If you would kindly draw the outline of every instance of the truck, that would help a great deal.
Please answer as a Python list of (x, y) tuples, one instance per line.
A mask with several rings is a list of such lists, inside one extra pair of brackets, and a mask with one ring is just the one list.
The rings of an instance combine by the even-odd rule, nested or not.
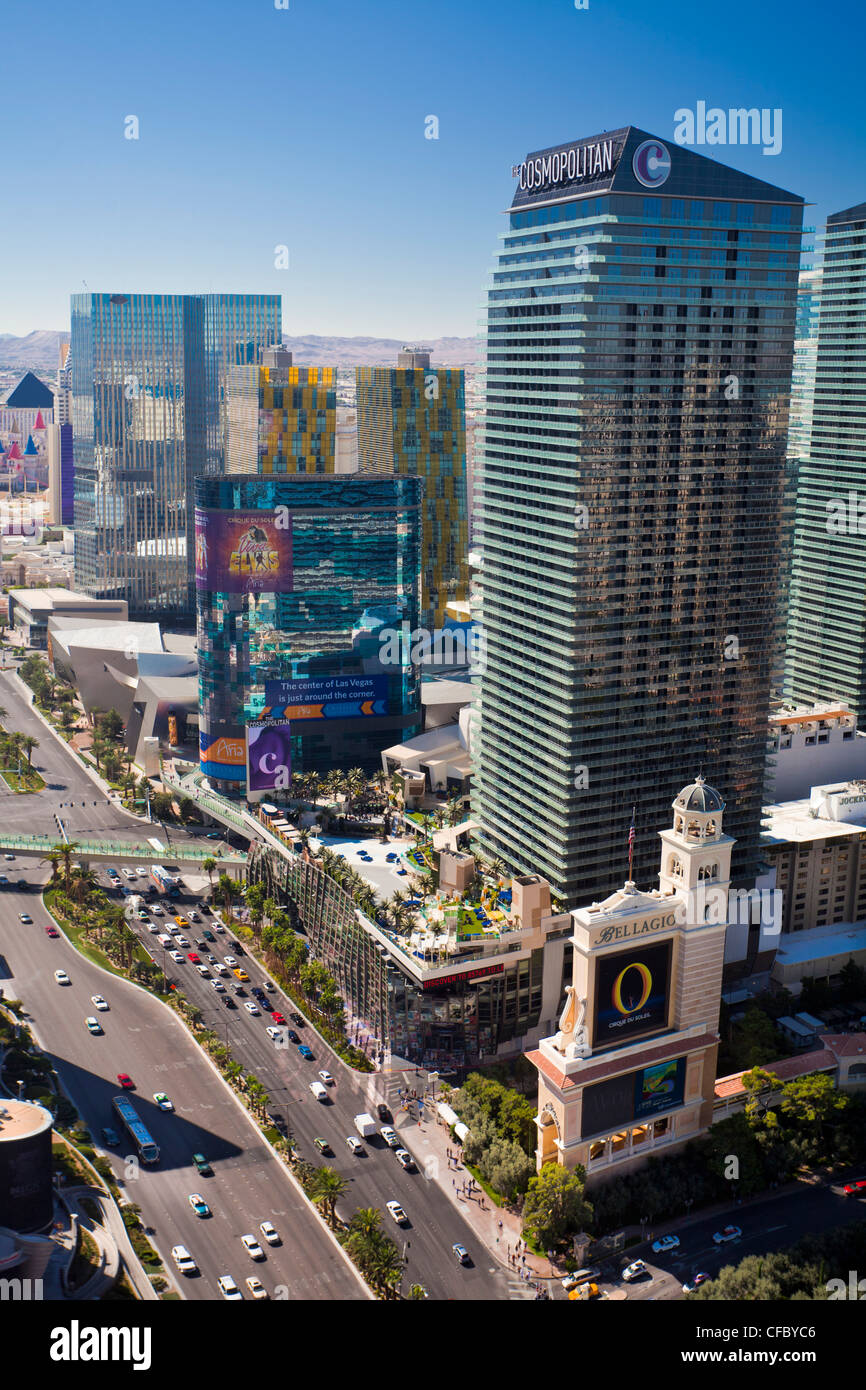
[(375, 1136), (377, 1129), (376, 1122), (369, 1113), (360, 1113), (354, 1117), (354, 1125), (359, 1135), (363, 1138), (369, 1138)]

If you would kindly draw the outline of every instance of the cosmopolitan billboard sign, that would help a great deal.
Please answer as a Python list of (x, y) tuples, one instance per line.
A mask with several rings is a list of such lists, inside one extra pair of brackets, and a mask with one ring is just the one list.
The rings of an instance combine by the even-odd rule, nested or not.
[(608, 139), (584, 145), (574, 145), (560, 150), (531, 157), (519, 165), (512, 166), (512, 175), (518, 178), (521, 191), (538, 192), (561, 185), (594, 180), (614, 170), (615, 164), (613, 139)]

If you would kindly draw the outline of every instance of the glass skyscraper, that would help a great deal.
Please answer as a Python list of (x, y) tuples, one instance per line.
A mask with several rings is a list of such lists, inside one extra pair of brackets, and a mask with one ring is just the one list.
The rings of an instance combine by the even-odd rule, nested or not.
[(784, 693), (787, 699), (811, 703), (829, 698), (844, 702), (862, 724), (866, 719), (866, 414), (866, 207), (865, 202), (828, 217), (825, 231), (810, 438), (807, 457), (800, 462), (790, 585)]
[(264, 346), (281, 338), (279, 295), (184, 295), (83, 293), (72, 296), (72, 376), (75, 470), (75, 587), (96, 597), (127, 599), (131, 617), (157, 616), (184, 621), (194, 615), (192, 491), (196, 477), (223, 469), (227, 428), (226, 378), (229, 367), (256, 363)]
[(472, 805), (482, 847), (515, 871), (540, 873), (569, 906), (601, 894), (626, 877), (632, 807), (636, 807), (635, 879), (654, 878), (659, 864), (655, 828), (669, 818), (669, 785), (688, 782), (703, 767), (727, 799), (726, 829), (737, 838), (733, 873), (742, 880), (756, 872), (783, 523), (786, 439), (803, 199), (631, 127), (533, 153), (511, 172), (519, 179), (488, 295), (485, 415), (480, 452), (483, 488), (478, 610), (487, 632)]
[(422, 477), (425, 486), (422, 549), (422, 623), (429, 631), (443, 627), (447, 603), (466, 600), (467, 588), (468, 524), (466, 462), (465, 387), (463, 369), (431, 368), (429, 353), (406, 349), (398, 355), (397, 368), (365, 367), (356, 368), (356, 389), (359, 470)]
[[(200, 479), (196, 485), (196, 570), (200, 691), (200, 765), (217, 788), (228, 793), (285, 791), (290, 774), (360, 766), (372, 771), (381, 766), (380, 749), (420, 732), (420, 677), (409, 661), (409, 643), (393, 643), (406, 653), (385, 648), (388, 665), (381, 662), (383, 630), (417, 627), (420, 582), (421, 482), (416, 478), (273, 474), (269, 476), (232, 475)], [(269, 781), (248, 779), (247, 751), (254, 741), (276, 753), (287, 776)]]
[(228, 440), (225, 471), (231, 473), (294, 474), (335, 473), (337, 404), (336, 399), (336, 369), (332, 367), (293, 366), (291, 353), (281, 348), (266, 350), (263, 363), (252, 376), (246, 368), (231, 368), (228, 379)]

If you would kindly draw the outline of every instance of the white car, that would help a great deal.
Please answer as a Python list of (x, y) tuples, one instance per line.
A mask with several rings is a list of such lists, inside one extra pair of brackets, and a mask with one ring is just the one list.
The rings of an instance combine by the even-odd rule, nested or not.
[(651, 1249), (655, 1253), (665, 1253), (679, 1248), (680, 1244), (680, 1238), (674, 1235), (667, 1235), (653, 1242)]
[(630, 1282), (645, 1275), (650, 1273), (645, 1263), (641, 1260), (636, 1260), (629, 1265), (623, 1270), (622, 1277), (625, 1282)]
[(215, 974), (228, 978), (230, 971), (224, 964), (218, 963), (212, 967)]
[(175, 950), (170, 950), (168, 953), (171, 959), (178, 963), (184, 963), (184, 958), (182, 952)]
[(163, 909), (158, 903), (152, 905), (150, 909), (152, 915), (161, 916), (163, 915)]
[(397, 1134), (393, 1128), (386, 1126), (380, 1130), (380, 1135), (388, 1147), (396, 1149), (401, 1147), (401, 1143)]
[(265, 1258), (264, 1253), (257, 1239), (251, 1234), (246, 1234), (241, 1237), (241, 1242), (245, 1249), (252, 1259), (259, 1261)]
[(98, 1011), (109, 1011), (109, 1005), (102, 995), (96, 995), (91, 997), (91, 1001)]
[(278, 1245), (282, 1242), (279, 1234), (271, 1222), (263, 1221), (259, 1228), (267, 1243), (271, 1245)]
[(326, 1070), (321, 1070), (318, 1074), (321, 1081), (327, 1085), (334, 1085), (334, 1077)]
[(211, 924), (213, 929), (216, 933), (224, 933), (225, 929), (224, 925), (217, 920), (213, 920)]
[(365, 1152), (364, 1148), (360, 1140), (355, 1136), (348, 1136), (346, 1139), (346, 1145), (353, 1154), (358, 1155), (363, 1155)]
[(140, 876), (146, 877), (148, 873), (147, 868), (142, 866), (136, 866), (136, 874)]
[(252, 1276), (244, 1280), (253, 1297), (255, 1300), (269, 1299), (269, 1294), (258, 1278)]
[(218, 1287), (224, 1299), (231, 1301), (242, 1300), (243, 1296), (240, 1290), (231, 1276), (227, 1275), (218, 1277)]
[(67, 973), (63, 970), (58, 969), (54, 973), (54, 977), (57, 983), (61, 985), (70, 985), (71, 981)]
[(406, 1170), (412, 1170), (415, 1166), (414, 1160), (408, 1150), (399, 1147), (395, 1152), (395, 1156), (402, 1167)]
[(235, 968), (238, 966), (238, 962), (236, 958), (232, 955), (228, 955), (224, 958), (225, 962), (225, 965), (231, 968)]
[(736, 1226), (730, 1225), (725, 1227), (720, 1231), (714, 1234), (712, 1238), (714, 1243), (718, 1245), (724, 1244), (740, 1238), (742, 1234), (742, 1229)]
[(260, 1016), (260, 1011), (257, 1005), (250, 1001), (244, 1002), (244, 1007), (249, 1014), (256, 1016)]
[(190, 945), (189, 939), (182, 935), (177, 935), (175, 939), (177, 947), (188, 948)]
[(162, 1111), (173, 1112), (174, 1108), (173, 1104), (167, 1095), (163, 1092), (153, 1093), (153, 1100)]
[(268, 1026), (266, 1029), (267, 1034), (274, 1042), (281, 1041), (285, 1036), (286, 1030), (276, 1026)]
[(386, 1209), (397, 1224), (402, 1226), (408, 1223), (408, 1219), (404, 1210), (398, 1202), (394, 1201), (389, 1201), (386, 1205)]
[(225, 986), (220, 979), (211, 979), (211, 986), (216, 992), (225, 993)]
[(97, 1018), (93, 1016), (90, 1016), (85, 1019), (86, 1026), (91, 1034), (100, 1035), (104, 1032)]
[(148, 929), (150, 933), (155, 934), (160, 934), (160, 924), (152, 921), (148, 921)]
[(128, 880), (133, 880), (137, 877), (136, 872), (128, 868), (124, 868), (122, 872)]
[(186, 1247), (182, 1245), (172, 1246), (171, 1255), (176, 1266), (181, 1273), (188, 1274), (193, 1274), (198, 1272), (197, 1264)]
[(210, 972), (207, 966), (200, 964), (195, 967), (200, 975), (204, 978), (211, 979)]

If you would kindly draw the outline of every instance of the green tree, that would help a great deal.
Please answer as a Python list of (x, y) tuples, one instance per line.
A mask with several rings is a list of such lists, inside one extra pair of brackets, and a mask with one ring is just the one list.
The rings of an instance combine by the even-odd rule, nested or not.
[(318, 1170), (317, 1176), (310, 1194), (315, 1204), (323, 1211), (330, 1226), (335, 1226), (335, 1211), (336, 1203), (349, 1186), (348, 1180), (333, 1168), (327, 1166)]
[(535, 1171), (535, 1163), (516, 1142), (497, 1136), (483, 1154), (479, 1164), (480, 1171), (485, 1180), (508, 1200), (512, 1201), (526, 1191)]
[(213, 874), (217, 866), (216, 861), (213, 857), (207, 856), (202, 862), (202, 870), (208, 875), (209, 885), (212, 891), (213, 885)]
[(540, 1172), (530, 1180), (522, 1215), (524, 1228), (543, 1249), (557, 1248), (565, 1244), (571, 1236), (591, 1226), (594, 1210), (584, 1197), (585, 1171), (579, 1166), (570, 1172), (555, 1162), (545, 1163)]

